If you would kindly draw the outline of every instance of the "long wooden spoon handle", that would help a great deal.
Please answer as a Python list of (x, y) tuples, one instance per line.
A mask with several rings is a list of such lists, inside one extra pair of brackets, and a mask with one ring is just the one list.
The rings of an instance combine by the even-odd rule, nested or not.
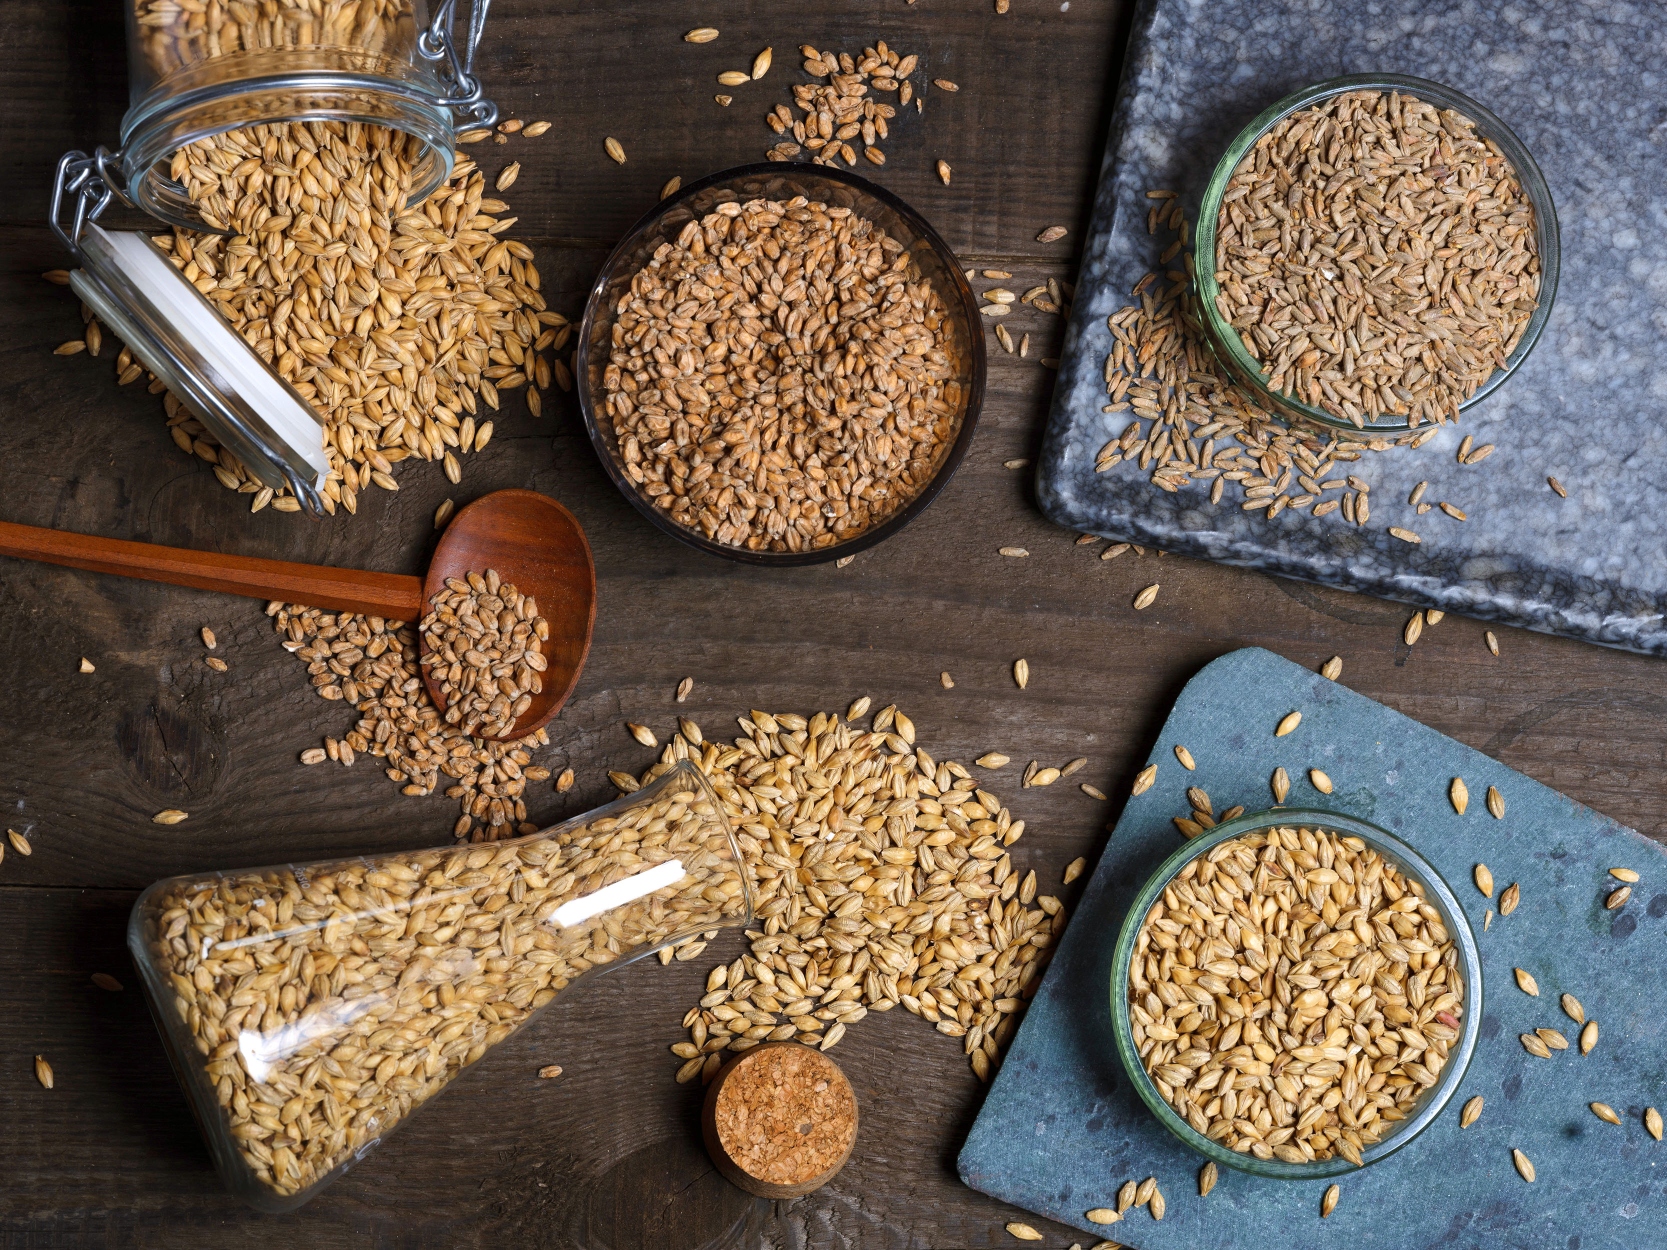
[(0, 554), (87, 570), (271, 600), (413, 621), (422, 613), (422, 581), (418, 577), (294, 563), (112, 539), (10, 523), (0, 522)]

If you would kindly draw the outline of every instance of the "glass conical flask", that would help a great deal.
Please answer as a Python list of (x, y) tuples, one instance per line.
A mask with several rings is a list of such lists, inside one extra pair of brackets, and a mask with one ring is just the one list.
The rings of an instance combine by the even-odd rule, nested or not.
[(741, 855), (718, 800), (696, 765), (684, 760), (642, 789), (581, 817), (516, 840), (168, 879), (150, 886), (135, 904), (128, 939), (164, 1042), (223, 1178), (233, 1191), (263, 1211), (285, 1211), (300, 1206), (365, 1154), (410, 1114), (575, 981), (593, 971), (625, 963), (697, 933), (748, 921), (752, 902)]

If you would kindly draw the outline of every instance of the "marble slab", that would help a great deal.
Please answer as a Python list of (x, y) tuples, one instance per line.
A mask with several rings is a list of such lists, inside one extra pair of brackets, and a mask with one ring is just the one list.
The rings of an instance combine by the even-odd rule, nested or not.
[[(1491, 0), (1146, 0), (1134, 23), (1037, 480), (1041, 508), (1057, 524), (1190, 555), (1648, 653), (1667, 653), (1667, 255), (1659, 243), (1667, 224), (1667, 29), (1660, 6), (1633, 0), (1560, 0), (1552, 5)], [(1486, 104), (1517, 133), (1542, 166), (1562, 224), (1562, 277), (1549, 324), (1530, 358), (1499, 390), (1421, 449), (1366, 456), (1355, 469), (1372, 483), (1372, 521), (1366, 528), (1286, 510), (1274, 520), (1240, 509), (1232, 490), (1213, 508), (1204, 482), (1171, 495), (1150, 486), (1133, 463), (1094, 473), (1095, 452), (1127, 424), (1130, 413), (1104, 414), (1103, 364), (1112, 341), (1106, 325), (1167, 240), (1146, 234), (1147, 188), (1177, 189), (1192, 217), (1215, 161), (1235, 134), (1262, 109), (1300, 87), (1346, 74), (1395, 71), (1443, 82)], [(1416, 519), (1404, 500), (1424, 478), (1430, 500), (1451, 500), (1469, 514), (1462, 524), (1435, 511)], [(1482, 466), (1460, 467), (1453, 453), (1466, 432), (1499, 448)], [(1387, 535), (1389, 525), (1414, 527), (1425, 540), (1414, 548)], [(1546, 475), (1558, 476), (1570, 497), (1552, 494)]]
[[(1667, 1040), (1659, 994), (1667, 953), (1667, 849), (1450, 738), (1266, 651), (1245, 648), (1208, 664), (1182, 691), (1149, 757), (1160, 771), (1152, 789), (1128, 801), (959, 1156), (960, 1177), (978, 1190), (1083, 1231), (1084, 1246), (1104, 1237), (1141, 1250), (1657, 1250), (1667, 1242), (1667, 1145), (1651, 1140), (1640, 1119), (1647, 1105), (1667, 1109)], [(1199, 1199), (1195, 1180), (1203, 1160), (1165, 1131), (1134, 1091), (1114, 1050), (1109, 1012), (1111, 959), (1119, 927), (1138, 888), (1180, 842), (1170, 818), (1187, 812), (1186, 786), (1203, 786), (1218, 811), (1241, 803), (1253, 811), (1270, 804), (1269, 777), (1281, 765), (1293, 779), (1288, 804), (1344, 812), (1384, 827), (1415, 847), (1451, 886), (1471, 919), (1483, 960), (1480, 1041), (1458, 1092), (1440, 1117), (1398, 1153), (1339, 1178), (1341, 1201), (1329, 1219), (1318, 1216), (1326, 1181), (1271, 1181), (1222, 1167), (1215, 1191)], [(1523, 1050), (1517, 1035), (1538, 1027), (1559, 1028), (1573, 1042), (1579, 1030), (1557, 1007), (1561, 993), (1574, 992), (1601, 1036), (1588, 1056), (1573, 1048), (1542, 1061)], [(1161, 1223), (1140, 1209), (1106, 1228), (1085, 1221), (1086, 1210), (1111, 1204), (1121, 1183), (1156, 1175), (1168, 1206)], [(1483, 931), (1488, 902), (1470, 882), (1473, 864), (1487, 862), (1499, 889), (1519, 883), (1521, 906)], [(1604, 909), (1617, 864), (1643, 874), (1624, 909)], [(1463, 776), (1474, 799), (1461, 817), (1446, 799), (1453, 776)], [(1486, 1099), (1479, 1121), (1461, 1131), (1457, 1111), (1478, 1093)], [(1513, 1169), (1511, 1148), (1525, 1151), (1538, 1173), (1530, 1186)], [(1481, 801), (1490, 784), (1506, 798), (1505, 818), (1493, 819)], [(1273, 724), (1293, 708), (1304, 715), (1294, 734), (1276, 739)], [(1541, 994), (1531, 998), (1513, 984), (1516, 966), (1533, 973)], [(1604, 1124), (1586, 1106), (1593, 1099), (1612, 1105), (1624, 1123)], [(1330, 775), (1335, 791), (1322, 796), (1306, 780), (1310, 766)], [(1172, 751), (1187, 745), (1199, 768), (1185, 773)]]

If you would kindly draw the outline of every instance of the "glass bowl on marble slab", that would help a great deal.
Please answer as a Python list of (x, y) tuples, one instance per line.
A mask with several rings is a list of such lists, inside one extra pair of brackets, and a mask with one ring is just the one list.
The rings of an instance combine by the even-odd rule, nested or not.
[[(1252, 1174), (1276, 1179), (1311, 1180), (1351, 1172), (1394, 1154), (1435, 1121), (1458, 1090), (1476, 1046), (1482, 1019), (1482, 978), (1480, 957), (1473, 930), (1457, 898), (1436, 870), (1408, 844), (1384, 830), (1357, 818), (1330, 811), (1277, 808), (1230, 819), (1181, 844), (1144, 884), (1123, 921), (1113, 957), (1110, 988), (1114, 1043), (1136, 1093), (1163, 1125), (1181, 1142), (1212, 1161)], [(1348, 841), (1357, 852), (1375, 852), (1384, 864), (1399, 870), (1413, 888), (1402, 897), (1418, 896), (1419, 904), (1432, 908), (1451, 943), (1451, 953), (1437, 960), (1459, 979), (1457, 1025), (1443, 1061), (1431, 1082), (1409, 1103), (1388, 1108), (1403, 1115), (1379, 1140), (1360, 1142), (1358, 1165), (1340, 1153), (1298, 1162), (1279, 1157), (1273, 1150), (1290, 1143), (1302, 1124), (1301, 1110), (1325, 1104), (1324, 1095), (1307, 1106), (1299, 1099), (1293, 1130), (1263, 1152), (1253, 1152), (1248, 1140), (1240, 1150), (1199, 1130), (1194, 1123), (1209, 1118), (1195, 1103), (1191, 1121), (1171, 1104), (1147, 1069), (1143, 1053), (1149, 1055), (1153, 1040), (1136, 1027), (1130, 982), (1137, 954), (1143, 959), (1141, 939), (1149, 917), (1160, 902), (1172, 907), (1177, 896), (1170, 891), (1188, 866), (1212, 857), (1219, 863), (1224, 843), (1273, 830), (1326, 831)], [(1222, 978), (1221, 994), (1197, 984), (1198, 991), (1214, 998), (1214, 1005), (1198, 1013), (1205, 1018), (1190, 1033), (1207, 1044), (1202, 1048), (1195, 1043), (1172, 1059), (1203, 1060), (1195, 1070), (1206, 1076), (1213, 1063), (1235, 1074), (1235, 1085), (1285, 1095), (1271, 1083), (1288, 1074), (1289, 1043), (1270, 1060), (1252, 1044), (1216, 1049), (1213, 1045), (1244, 1019), (1268, 1021), (1291, 1005), (1278, 1002), (1278, 987), (1269, 980), (1279, 972), (1277, 960), (1253, 979)], [(1408, 1025), (1441, 1010), (1440, 999), (1426, 995), (1427, 983), (1405, 973), (1410, 964), (1395, 963), (1395, 955), (1423, 960), (1427, 953), (1406, 950), (1400, 930), (1391, 930), (1398, 935), (1397, 950), (1387, 957), (1394, 966), (1377, 967), (1368, 979), (1351, 959), (1331, 955), (1337, 942), (1313, 954), (1314, 967), (1301, 975), (1314, 981), (1310, 989), (1336, 985), (1343, 977), (1359, 981), (1349, 1001), (1384, 973), (1398, 983), (1393, 987), (1377, 986), (1377, 992), (1401, 1000), (1399, 1014), (1409, 1014)], [(1391, 1052), (1376, 1041), (1363, 1042), (1356, 1033), (1344, 1047), (1328, 1036), (1326, 1044), (1347, 1052), (1341, 1063), (1358, 1065), (1363, 1087)], [(1347, 885), (1334, 874), (1331, 883), (1322, 883), (1329, 897), (1317, 907), (1336, 905), (1342, 910), (1327, 921), (1322, 909), (1307, 926), (1308, 934), (1323, 921), (1328, 925), (1362, 904), (1358, 892), (1350, 907), (1344, 908), (1337, 892)], [(1375, 913), (1358, 917), (1359, 923), (1378, 928), (1390, 923), (1382, 906)], [(1319, 1056), (1321, 1046), (1308, 1040), (1305, 1029), (1304, 1044), (1314, 1046), (1315, 1054), (1304, 1057), (1304, 1063), (1336, 1061), (1334, 1056)], [(1333, 1127), (1326, 1114), (1347, 1125), (1331, 1106), (1310, 1127)], [(1351, 1010), (1334, 1001), (1321, 1022), (1335, 1012), (1341, 1022)], [(1409, 1040), (1385, 1030), (1397, 1052), (1406, 1048)], [(1377, 1090), (1404, 1078), (1391, 1075), (1392, 1063)], [(1230, 1010), (1222, 1006), (1222, 992), (1233, 998), (1238, 1005)], [(1279, 1135), (1277, 1123), (1270, 1133), (1266, 1126), (1253, 1125), (1267, 1136)], [(1304, 1078), (1320, 1081), (1329, 1073), (1317, 1076), (1305, 1066)], [(1187, 947), (1174, 961), (1181, 962), (1196, 947)], [(1230, 882), (1225, 892), (1230, 896), (1239, 888)], [(1222, 1022), (1234, 1010), (1241, 1014), (1232, 1021)], [(1351, 929), (1340, 925), (1330, 932), (1345, 933)], [(1210, 1049), (1207, 1060), (1193, 1052)], [(1377, 993), (1360, 999), (1363, 1008)], [(1288, 959), (1291, 952), (1287, 945), (1280, 959)], [(1368, 1043), (1382, 1054), (1374, 1055), (1367, 1050)], [(1275, 864), (1274, 875), (1284, 875)]]
[[(579, 336), (576, 378), (584, 423), (604, 468), (620, 491), (655, 527), (700, 550), (744, 563), (778, 566), (807, 565), (844, 558), (885, 541), (926, 509), (954, 475), (970, 444), (984, 397), (986, 358), (983, 322), (973, 290), (952, 250), (920, 214), (883, 187), (833, 165), (772, 162), (741, 166), (716, 173), (670, 194), (640, 219), (609, 256), (592, 286)], [(904, 247), (909, 282), (929, 284), (942, 309), (937, 323), (950, 377), (931, 404), (933, 440), (924, 470), (886, 483), (867, 471), (849, 489), (862, 491), (876, 519), (860, 529), (842, 527), (849, 500), (824, 485), (811, 492), (801, 484), (748, 489), (751, 499), (699, 500), (700, 509), (676, 507), (685, 490), (693, 495), (724, 453), (716, 449), (692, 472), (673, 481), (656, 480), (622, 450), (613, 397), (606, 386), (621, 310), (632, 296), (634, 278), (693, 223), (757, 200), (788, 201), (801, 197), (871, 222)], [(845, 410), (816, 398), (793, 418), (798, 434), (818, 441), (847, 434), (865, 421), (880, 425), (864, 432), (868, 442), (906, 438), (926, 417), (918, 406), (907, 424), (876, 416), (865, 409), (896, 411), (889, 400), (877, 404), (868, 393), (865, 408)], [(668, 436), (682, 443), (743, 434), (734, 423), (683, 421), (688, 378), (677, 379), (678, 409), (663, 417)], [(794, 515), (786, 527), (749, 545), (722, 527), (739, 528), (735, 508), (749, 527), (755, 511), (781, 510), (783, 498)], [(773, 353), (787, 352), (782, 329), (796, 335), (797, 315), (778, 331), (767, 309), (752, 327)], [(841, 473), (844, 455), (866, 454), (861, 443), (847, 442), (827, 453), (835, 463), (814, 465), (809, 477)], [(867, 340), (853, 331), (835, 368), (843, 370), (852, 350)], [(714, 395), (712, 406), (694, 414), (717, 413), (728, 395)], [(815, 381), (826, 388), (828, 376), (818, 372)], [(898, 333), (882, 324), (876, 334)], [(898, 497), (878, 503), (892, 489)]]
[(1398, 74), (1359, 74), (1332, 79), (1291, 94), (1263, 111), (1240, 132), (1218, 161), (1200, 203), (1193, 256), (1210, 258), (1209, 264), (1197, 264), (1195, 276), (1199, 318), (1211, 349), (1228, 374), (1261, 405), (1284, 418), (1331, 430), (1345, 438), (1368, 439), (1416, 429), (1405, 413), (1364, 413), (1358, 421), (1272, 387), (1265, 364), (1252, 355), (1234, 325), (1221, 312), (1222, 293), (1217, 274), (1223, 272), (1216, 260), (1220, 214), (1233, 177), (1264, 136), (1290, 116), (1345, 93), (1367, 91), (1398, 92), (1445, 111), (1454, 110), (1473, 123), (1477, 136), (1493, 145), (1512, 164), (1533, 211), (1540, 281), (1536, 306), (1505, 359), (1459, 406), (1460, 413), (1490, 396), (1520, 367), (1532, 350), (1550, 317), (1560, 271), (1560, 239), (1558, 221), (1550, 190), (1529, 150), (1503, 121), (1477, 101), (1434, 81)]

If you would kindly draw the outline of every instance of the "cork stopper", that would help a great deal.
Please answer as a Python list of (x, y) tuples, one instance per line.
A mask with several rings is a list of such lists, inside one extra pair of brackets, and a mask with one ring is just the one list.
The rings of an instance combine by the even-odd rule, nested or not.
[(726, 1066), (709, 1087), (703, 1110), (703, 1133), (707, 1150), (720, 1172), (735, 1185), (757, 1196), (786, 1199), (810, 1193), (833, 1178), (848, 1159), (856, 1137), (859, 1116), (854, 1092), (840, 1068), (828, 1056), (801, 1043), (781, 1042), (752, 1047)]

